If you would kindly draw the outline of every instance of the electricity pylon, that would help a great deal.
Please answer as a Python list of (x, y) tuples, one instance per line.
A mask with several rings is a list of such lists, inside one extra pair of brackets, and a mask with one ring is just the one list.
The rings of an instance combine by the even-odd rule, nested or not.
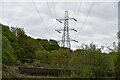
[(70, 40), (69, 30), (72, 30), (76, 32), (78, 31), (73, 28), (69, 28), (69, 20), (71, 20), (78, 21), (74, 18), (70, 18), (68, 15), (68, 11), (65, 11), (65, 15), (64, 19), (56, 19), (58, 22), (63, 23), (64, 21), (64, 28), (63, 29), (55, 30), (59, 33), (61, 33), (61, 31), (63, 31), (62, 40), (60, 40), (61, 42), (61, 47), (65, 47), (64, 48), (66, 47), (70, 49), (71, 49), (71, 46), (70, 41), (73, 41), (78, 42), (78, 41), (71, 39)]

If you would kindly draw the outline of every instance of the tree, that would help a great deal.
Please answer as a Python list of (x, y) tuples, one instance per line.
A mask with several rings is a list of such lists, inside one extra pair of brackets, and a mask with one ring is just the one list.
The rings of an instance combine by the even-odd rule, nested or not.
[(2, 43), (3, 41), (2, 48), (2, 60), (3, 64), (11, 65), (11, 64), (15, 63), (16, 58), (15, 57), (13, 53), (14, 53), (14, 51), (10, 44), (9, 40), (3, 35), (2, 38)]
[(12, 33), (13, 32), (16, 37), (18, 37), (26, 35), (24, 29), (24, 28), (12, 27), (11, 28)]
[(86, 44), (83, 49), (79, 49), (73, 52), (75, 53), (71, 55), (71, 58), (69, 64), (70, 64), (70, 68), (72, 72), (72, 74), (76, 77), (86, 78), (95, 77), (100, 77), (105, 74), (110, 70), (109, 66), (110, 64), (109, 60), (110, 62), (110, 60), (108, 56), (108, 54), (103, 53), (102, 54), (100, 50), (102, 49), (96, 48), (96, 47), (92, 42), (91, 44), (87, 46)]
[(120, 77), (120, 67), (119, 69), (120, 65), (120, 30), (117, 34), (118, 38), (118, 53), (115, 65), (116, 67), (115, 66), (116, 73), (116, 77), (119, 77), (120, 79), (119, 75)]
[[(34, 57), (35, 59), (35, 52), (38, 48), (38, 44), (39, 45), (36, 40), (31, 38), (32, 37), (24, 36), (19, 36), (18, 39), (19, 48), (17, 49), (20, 50), (16, 53), (21, 62), (25, 63), (26, 62), (31, 62), (32, 64)], [(41, 48), (40, 45), (39, 48)], [(29, 60), (31, 61), (26, 61)]]
[(60, 48), (57, 41), (50, 39), (49, 42), (50, 46), (50, 50), (58, 50)]
[(17, 43), (17, 39), (14, 33), (11, 32), (8, 26), (2, 25), (2, 35), (3, 35), (10, 41), (10, 45), (14, 48), (16, 47)]

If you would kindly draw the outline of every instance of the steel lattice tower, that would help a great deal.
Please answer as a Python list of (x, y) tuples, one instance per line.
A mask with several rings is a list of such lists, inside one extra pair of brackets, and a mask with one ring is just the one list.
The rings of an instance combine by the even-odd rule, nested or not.
[(64, 19), (55, 19), (61, 23), (63, 23), (62, 21), (64, 21), (64, 27), (63, 29), (57, 30), (56, 31), (60, 33), (62, 32), (60, 31), (63, 31), (62, 40), (60, 40), (61, 42), (61, 47), (64, 47), (71, 48), (70, 41), (73, 41), (78, 42), (78, 41), (70, 39), (69, 32), (69, 30), (72, 30), (77, 32), (77, 30), (69, 28), (69, 20), (73, 20), (72, 19), (76, 21), (78, 21), (76, 19), (72, 18), (71, 19), (68, 15), (68, 11), (65, 11), (65, 15)]

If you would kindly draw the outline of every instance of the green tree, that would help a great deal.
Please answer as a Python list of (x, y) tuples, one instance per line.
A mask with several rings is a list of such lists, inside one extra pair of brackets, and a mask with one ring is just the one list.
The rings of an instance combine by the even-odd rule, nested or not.
[(49, 42), (50, 46), (50, 50), (59, 50), (60, 47), (59, 46), (57, 41), (50, 39)]
[(117, 35), (118, 37), (118, 51), (117, 58), (115, 64), (116, 76), (117, 77), (119, 77), (120, 79), (119, 75), (120, 77), (120, 67), (119, 69), (120, 65), (120, 30)]
[(2, 44), (3, 42), (2, 47), (2, 60), (3, 64), (11, 65), (11, 64), (15, 63), (16, 58), (13, 53), (14, 53), (14, 51), (10, 44), (9, 40), (3, 35), (2, 38)]
[(87, 78), (94, 77), (99, 77), (103, 75), (108, 72), (110, 68), (109, 67), (110, 60), (107, 54), (103, 53), (102, 54), (100, 50), (102, 49), (96, 48), (96, 46), (92, 43), (89, 45), (82, 45), (82, 49), (79, 49), (73, 52), (75, 53), (71, 55), (71, 58), (69, 64), (71, 65), (69, 66), (72, 72), (72, 76), (77, 77)]
[(9, 27), (1, 24), (0, 25), (2, 25), (2, 35), (3, 35), (10, 41), (10, 45), (14, 48), (13, 49), (17, 46), (17, 39), (15, 35), (15, 34), (10, 31)]
[(25, 36), (26, 35), (24, 29), (24, 28), (12, 27), (11, 28), (12, 33), (13, 32), (16, 37)]

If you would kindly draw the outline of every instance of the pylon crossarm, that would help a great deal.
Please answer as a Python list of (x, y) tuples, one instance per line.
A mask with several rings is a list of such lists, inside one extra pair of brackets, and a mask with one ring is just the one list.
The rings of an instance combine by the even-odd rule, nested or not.
[(72, 20), (76, 21), (78, 21), (74, 18), (67, 18), (70, 20), (74, 19)]
[(57, 31), (58, 33), (62, 33), (58, 30), (54, 30)]
[(71, 39), (71, 41), (77, 42), (78, 44), (78, 41), (76, 40)]
[(74, 30), (73, 31), (77, 32), (77, 30), (73, 28), (68, 29), (70, 30)]
[(64, 30), (62, 29), (58, 29), (60, 30), (54, 30), (57, 31), (58, 33), (62, 33), (60, 32)]
[(58, 22), (63, 23), (60, 19), (56, 19)]

